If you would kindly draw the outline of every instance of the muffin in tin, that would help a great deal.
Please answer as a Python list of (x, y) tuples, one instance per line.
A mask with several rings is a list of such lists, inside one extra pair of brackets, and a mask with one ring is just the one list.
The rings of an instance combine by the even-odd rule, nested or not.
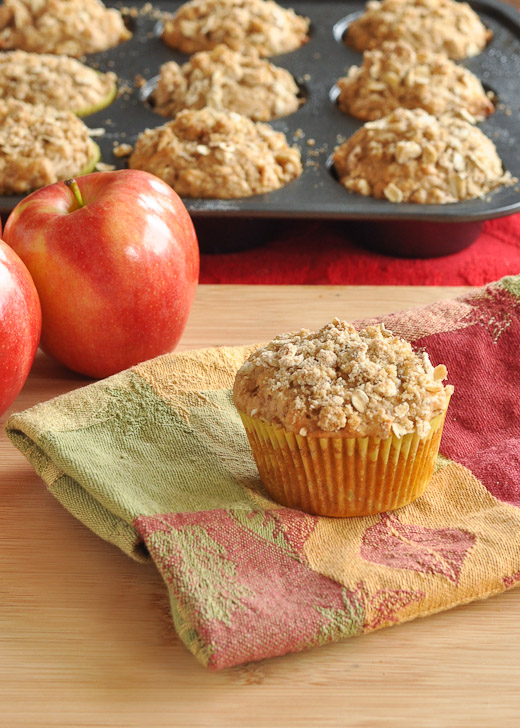
[(269, 125), (252, 121), (247, 117), (231, 112), (223, 112), (209, 108), (199, 110), (185, 110), (178, 113), (174, 120), (160, 127), (145, 130), (139, 137), (129, 161), (129, 167), (147, 171), (156, 175), (172, 186), (180, 196), (224, 199), (246, 197), (279, 189), (298, 177), (303, 172), (299, 148), (289, 146), (284, 134), (273, 130)]
[(309, 29), (309, 19), (298, 15), (291, 9), (285, 9), (272, 0), (191, 0), (180, 7), (173, 16), (166, 18), (162, 35), (164, 42), (168, 45), (185, 53), (191, 54), (198, 51), (209, 50), (222, 43), (237, 51), (243, 52), (254, 47), (262, 57), (273, 56), (294, 51), (307, 42)]
[(99, 52), (109, 49), (130, 38), (131, 34), (125, 26), (120, 11), (107, 7), (99, 0), (3, 0), (0, 10), (0, 50), (18, 49), (31, 52), (61, 54), (78, 57), (84, 54)]
[(447, 114), (461, 115), (468, 120), (481, 121), (494, 111), (494, 106), (477, 77), (467, 69), (451, 61), (445, 54), (415, 49), (406, 41), (384, 42), (380, 49), (365, 51), (361, 67), (351, 66), (347, 76), (339, 79), (337, 85), (339, 89), (338, 103), (340, 110), (364, 121), (372, 121), (383, 117), (400, 107), (410, 109), (421, 108), (436, 116)]
[(267, 121), (294, 113), (300, 107), (299, 88), (289, 71), (276, 66), (264, 59), (253, 49), (244, 54), (233, 50), (222, 44), (210, 51), (204, 51), (194, 54), (183, 66), (171, 61), (162, 65), (157, 85), (150, 99), (156, 112), (164, 116), (172, 117), (183, 109), (200, 109), (208, 107), (223, 111), (233, 111), (248, 117), (255, 121)]
[(433, 366), (426, 353), (416, 354), (408, 342), (395, 336), (382, 325), (370, 326), (359, 331), (344, 321), (335, 319), (315, 333), (305, 330), (281, 335), (251, 355), (237, 373), (233, 390), (233, 400), (241, 416), (264, 487), (273, 498), (283, 505), (319, 515), (340, 517), (365, 515), (398, 508), (414, 500), (422, 494), (433, 473), (445, 416), (454, 387), (441, 384), (448, 374), (444, 365)]
[(69, 110), (80, 116), (85, 116), (105, 108), (114, 100), (117, 91), (116, 76), (113, 72), (102, 73), (85, 65), (76, 59), (66, 56), (31, 53), (18, 50), (0, 54), (0, 98), (12, 98), (32, 104), (43, 104), (62, 110)]
[(89, 136), (89, 130), (82, 121), (71, 112), (58, 110), (39, 104), (35, 105), (12, 99), (0, 99), (0, 195), (19, 195), (60, 180), (93, 171), (100, 157), (99, 149)]
[(359, 51), (369, 50), (380, 47), (383, 42), (405, 40), (418, 50), (426, 50), (446, 53), (451, 59), (460, 59), (480, 53), (492, 37), (492, 31), (485, 27), (478, 16), (467, 3), (450, 0), (369, 0), (365, 12), (348, 26), (345, 42)]
[(503, 167), (494, 144), (482, 131), (466, 120), (450, 116), (435, 117), (420, 109), (409, 110), (400, 108), (381, 119), (367, 123), (335, 150), (333, 157), (334, 171), (347, 190), (397, 203), (405, 202), (422, 203), (450, 203), (483, 196), (501, 185), (510, 185), (517, 182)]

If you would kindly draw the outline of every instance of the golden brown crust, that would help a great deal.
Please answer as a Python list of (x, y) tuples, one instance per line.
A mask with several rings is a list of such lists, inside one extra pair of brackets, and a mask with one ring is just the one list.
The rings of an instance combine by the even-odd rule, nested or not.
[(198, 51), (209, 50), (222, 43), (237, 51), (244, 52), (253, 47), (264, 57), (277, 55), (295, 50), (308, 41), (309, 19), (298, 15), (293, 10), (283, 8), (272, 0), (191, 0), (180, 7), (174, 15), (165, 21), (162, 37), (166, 44), (185, 53), (191, 54)]
[(173, 187), (180, 196), (225, 199), (243, 197), (275, 190), (285, 185), (300, 175), (302, 171), (300, 152), (296, 147), (290, 147), (283, 133), (274, 131), (269, 125), (254, 122), (243, 116), (231, 112), (226, 113), (206, 108), (201, 110), (186, 110), (179, 112), (174, 120), (160, 127), (144, 131), (138, 139), (129, 162), (131, 168), (142, 169), (160, 177)]
[(89, 131), (83, 122), (70, 112), (57, 110), (47, 106), (27, 104), (23, 102), (10, 99), (0, 101), (0, 195), (16, 195), (28, 192), (42, 186), (77, 175), (85, 171), (97, 154), (97, 148), (89, 137)]
[(446, 53), (451, 59), (459, 59), (478, 54), (482, 51), (492, 36), (492, 32), (483, 25), (478, 16), (467, 3), (450, 0), (371, 0), (367, 3), (365, 12), (348, 26), (345, 42), (360, 51), (378, 48), (385, 41), (405, 40), (417, 49)]
[(410, 110), (398, 109), (378, 121), (368, 122), (334, 152), (334, 168), (341, 182), (348, 190), (397, 203), (404, 202), (443, 204), (483, 196), (500, 185), (511, 185), (517, 181), (505, 172), (493, 142), (471, 123), (455, 117), (436, 118), (421, 109)]
[(86, 53), (92, 53), (109, 49), (130, 38), (131, 34), (125, 27), (121, 14), (115, 9), (107, 9), (100, 0), (3, 0), (0, 10), (0, 50), (20, 49), (31, 52), (61, 54), (78, 57)]
[(451, 61), (446, 55), (423, 50), (416, 50), (406, 41), (386, 42), (378, 49), (364, 52), (362, 67), (352, 66), (347, 75), (336, 82), (340, 90), (338, 103), (341, 110), (364, 121), (379, 119), (400, 107), (410, 109), (421, 108), (436, 116), (448, 113), (458, 115), (462, 109), (480, 121), (494, 111), (494, 106), (485, 92), (479, 79), (467, 69)]
[(189, 61), (181, 66), (173, 61), (163, 64), (157, 86), (152, 97), (155, 111), (164, 116), (172, 117), (184, 108), (199, 109), (209, 107), (222, 111), (233, 111), (257, 121), (267, 121), (293, 113), (299, 108), (298, 87), (290, 72), (259, 57), (257, 52), (252, 50), (247, 54), (234, 51), (224, 45), (219, 45), (215, 49), (194, 54)]
[(237, 373), (232, 397), (238, 410), (252, 417), (303, 435), (359, 437), (400, 437), (415, 430), (422, 438), (430, 431), (430, 421), (446, 410), (453, 388), (441, 384), (447, 373), (445, 365), (432, 366), (427, 354), (416, 354), (409, 343), (394, 336), (381, 325), (371, 326), (358, 332), (352, 325), (334, 318), (331, 323), (316, 332), (302, 331), (278, 336), (272, 342), (253, 353)]

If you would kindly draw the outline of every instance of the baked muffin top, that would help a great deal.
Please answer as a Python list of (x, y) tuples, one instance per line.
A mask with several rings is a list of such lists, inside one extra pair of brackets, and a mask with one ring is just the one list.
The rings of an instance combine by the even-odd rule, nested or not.
[(462, 109), (477, 120), (481, 120), (494, 111), (494, 106), (485, 92), (479, 79), (467, 69), (453, 62), (443, 53), (435, 53), (425, 50), (416, 50), (407, 41), (389, 42), (384, 42), (380, 49), (365, 51), (361, 67), (351, 66), (347, 76), (338, 80), (337, 85), (340, 91), (338, 103), (341, 110), (365, 121), (379, 119), (400, 107), (411, 109), (421, 108), (436, 116), (444, 114), (458, 114)]
[(424, 203), (450, 203), (483, 196), (500, 185), (513, 185), (517, 180), (504, 170), (494, 144), (482, 131), (463, 119), (450, 116), (435, 117), (420, 109), (409, 110), (400, 108), (382, 119), (367, 123), (335, 150), (333, 157), (334, 168), (340, 181), (348, 190), (397, 203), (403, 202)]
[(336, 318), (315, 333), (304, 329), (299, 332), (282, 334), (250, 356), (238, 372), (234, 383), (233, 398), (236, 408), (252, 417), (283, 426), (286, 430), (302, 434), (339, 434), (349, 437), (400, 437), (415, 430), (423, 438), (429, 433), (431, 420), (446, 410), (453, 388), (442, 384), (448, 373), (443, 364), (433, 367), (426, 353), (416, 354), (408, 342), (395, 336), (382, 325), (369, 326), (359, 331), (351, 324)]
[(191, 0), (180, 7), (174, 15), (165, 21), (162, 37), (166, 44), (188, 54), (204, 50), (209, 50), (222, 43), (235, 50), (243, 52), (253, 47), (264, 57), (288, 53), (295, 50), (308, 41), (309, 19), (298, 15), (291, 9), (285, 9), (272, 0)]
[(160, 127), (145, 130), (138, 139), (129, 162), (129, 167), (148, 171), (163, 179), (181, 196), (223, 199), (242, 197), (268, 192), (280, 188), (300, 175), (302, 171), (300, 152), (298, 148), (289, 146), (284, 133), (273, 130), (269, 125), (252, 121), (247, 117), (231, 112), (223, 112), (208, 108), (200, 110), (185, 110), (178, 113), (174, 120)]
[(365, 12), (350, 24), (346, 32), (345, 42), (360, 51), (380, 47), (384, 41), (406, 40), (417, 49), (444, 52), (451, 58), (458, 59), (478, 54), (482, 51), (492, 36), (492, 32), (483, 25), (478, 16), (467, 3), (450, 0), (371, 0), (367, 3)]
[(20, 49), (31, 52), (61, 54), (77, 57), (87, 53), (99, 52), (109, 49), (130, 38), (131, 34), (125, 27), (121, 14), (117, 9), (107, 9), (100, 0), (3, 0), (0, 10), (0, 50)]
[(162, 115), (173, 117), (179, 111), (186, 108), (201, 109), (207, 106), (220, 110), (227, 110), (242, 114), (256, 121), (267, 121), (293, 113), (299, 108), (298, 87), (293, 77), (286, 69), (280, 68), (261, 58), (254, 48), (244, 55), (221, 44), (212, 50), (196, 53), (182, 66), (171, 60), (161, 66), (159, 80), (152, 96), (155, 111)]
[(40, 187), (93, 170), (99, 158), (99, 149), (89, 136), (89, 130), (84, 123), (71, 112), (58, 110), (48, 106), (30, 104), (12, 99), (0, 100), (0, 194), (5, 195), (26, 193)]
[(66, 56), (32, 53), (18, 50), (10, 52), (0, 53), (0, 98), (13, 98), (33, 104), (41, 103), (59, 109), (72, 111), (79, 115), (85, 115), (101, 108), (109, 103), (116, 93), (116, 75), (110, 72), (101, 73), (83, 64), (76, 59)]

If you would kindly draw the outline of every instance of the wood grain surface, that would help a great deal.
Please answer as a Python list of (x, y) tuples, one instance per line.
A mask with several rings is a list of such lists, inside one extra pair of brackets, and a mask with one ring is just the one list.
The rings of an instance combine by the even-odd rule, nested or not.
[[(349, 726), (364, 728), (489, 728), (520, 725), (520, 590), (420, 620), (317, 649), (217, 673), (207, 671), (186, 651), (173, 630), (165, 587), (154, 566), (135, 563), (70, 516), (49, 493), (23, 457), (7, 441), (3, 429), (8, 412), (2, 419), (0, 442), (0, 719), (1, 728), (164, 727), (214, 726), (220, 728), (314, 726), (318, 728)], [(335, 314), (352, 320), (453, 296), (463, 289), (388, 287), (279, 287), (201, 286), (180, 348), (261, 341), (285, 329), (320, 325)], [(16, 411), (89, 382), (39, 354), (27, 384), (10, 411)]]

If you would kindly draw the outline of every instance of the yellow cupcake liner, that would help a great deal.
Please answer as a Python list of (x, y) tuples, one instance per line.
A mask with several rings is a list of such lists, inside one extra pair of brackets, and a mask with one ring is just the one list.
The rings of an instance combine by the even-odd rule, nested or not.
[(329, 436), (300, 435), (239, 412), (245, 428), (264, 487), (271, 497), (282, 505), (317, 515), (335, 517), (361, 516), (397, 509), (417, 499), (424, 491), (434, 471), (446, 412), (430, 420), (431, 430), (425, 438), (420, 438), (415, 431), (400, 438), (393, 436), (384, 439), (375, 437), (355, 438), (339, 436), (333, 433)]

